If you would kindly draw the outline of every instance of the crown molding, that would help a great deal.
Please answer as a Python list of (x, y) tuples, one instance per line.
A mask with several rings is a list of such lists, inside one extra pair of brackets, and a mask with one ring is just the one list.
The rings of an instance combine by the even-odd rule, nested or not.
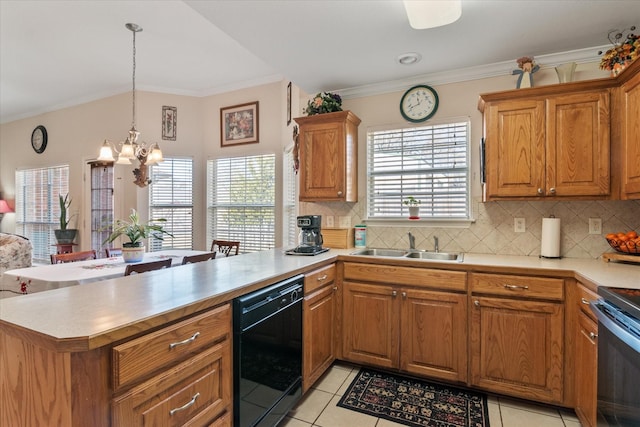
[[(357, 98), (405, 90), (408, 87), (427, 82), (431, 85), (440, 85), (507, 75), (511, 74), (514, 68), (514, 60), (453, 70), (424, 74), (402, 79), (343, 89), (335, 90), (344, 99)], [(584, 63), (598, 62), (600, 58), (597, 51), (606, 51), (611, 45), (604, 45), (576, 50), (536, 56), (536, 63), (542, 68), (549, 68), (569, 62)]]

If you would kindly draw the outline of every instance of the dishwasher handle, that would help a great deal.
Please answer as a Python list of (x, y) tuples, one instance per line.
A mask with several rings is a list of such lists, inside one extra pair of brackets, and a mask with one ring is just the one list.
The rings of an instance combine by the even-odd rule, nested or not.
[[(606, 314), (605, 310), (620, 311), (608, 304), (603, 300), (590, 301), (591, 309), (595, 314), (601, 326), (605, 327), (608, 330), (615, 336), (638, 353), (640, 353), (640, 337), (634, 335), (622, 326), (619, 320), (613, 318)], [(619, 314), (622, 318), (623, 314)]]

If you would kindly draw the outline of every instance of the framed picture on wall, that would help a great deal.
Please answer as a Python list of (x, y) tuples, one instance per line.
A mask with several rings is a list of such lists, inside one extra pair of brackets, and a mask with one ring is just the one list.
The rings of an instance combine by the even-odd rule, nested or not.
[(177, 107), (163, 106), (162, 109), (162, 140), (168, 140), (175, 141), (177, 132)]
[(289, 82), (287, 88), (287, 97), (286, 101), (287, 109), (287, 126), (290, 125), (292, 118), (291, 110), (292, 104), (291, 105), (292, 99), (291, 101), (292, 91), (292, 84), (293, 83)]
[(220, 108), (221, 136), (221, 147), (243, 144), (259, 143), (259, 101), (227, 107)]

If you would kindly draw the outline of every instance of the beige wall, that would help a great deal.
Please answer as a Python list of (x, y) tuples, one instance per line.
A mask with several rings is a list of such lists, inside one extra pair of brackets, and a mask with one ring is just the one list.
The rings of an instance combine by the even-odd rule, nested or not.
[[(141, 134), (141, 139), (146, 142), (159, 142), (165, 156), (190, 157), (194, 159), (194, 248), (206, 249), (209, 244), (205, 235), (206, 219), (206, 159), (253, 154), (276, 153), (279, 183), (281, 178), (281, 152), (291, 139), (286, 123), (286, 81), (275, 83), (202, 98), (137, 91), (137, 127)], [(97, 157), (103, 139), (118, 141), (124, 139), (131, 124), (131, 93), (126, 93), (96, 101), (0, 125), (0, 194), (12, 203), (15, 198), (15, 170), (19, 169), (66, 164), (70, 166), (70, 194), (73, 199), (72, 211), (79, 213), (80, 248), (89, 248), (88, 225), (84, 222), (88, 215), (88, 192), (83, 180), (86, 162)], [(220, 108), (255, 101), (259, 101), (260, 143), (221, 148), (220, 143)], [(123, 216), (136, 207), (144, 216), (147, 212), (148, 188), (142, 189), (133, 184), (133, 166), (117, 166), (116, 170), (116, 215)], [(161, 113), (163, 105), (177, 107), (177, 141), (162, 141), (161, 136)], [(48, 146), (43, 154), (35, 154), (30, 145), (30, 133), (38, 125), (45, 125), (48, 133)], [(15, 232), (15, 215), (8, 213), (2, 221), (0, 231)], [(280, 236), (281, 224), (278, 224), (276, 236)], [(282, 193), (277, 192), (279, 207)]]
[[(496, 77), (443, 85), (432, 85), (438, 92), (440, 104), (438, 111), (431, 121), (438, 121), (458, 117), (469, 117), (471, 122), (471, 168), (472, 214), (475, 221), (470, 226), (458, 227), (446, 227), (430, 226), (424, 223), (398, 221), (382, 223), (366, 220), (366, 134), (369, 129), (385, 125), (407, 125), (399, 113), (399, 102), (404, 91), (373, 96), (345, 100), (342, 107), (353, 111), (362, 121), (359, 127), (359, 203), (301, 203), (300, 214), (319, 214), (323, 216), (334, 216), (336, 227), (340, 217), (346, 217), (352, 225), (367, 223), (367, 243), (369, 247), (408, 248), (408, 231), (416, 235), (416, 247), (423, 249), (433, 249), (433, 236), (439, 237), (440, 250), (512, 255), (539, 255), (542, 218), (554, 215), (562, 219), (561, 254), (568, 257), (595, 258), (610, 249), (602, 235), (588, 235), (588, 221), (592, 216), (603, 220), (603, 234), (615, 231), (640, 229), (640, 201), (594, 202), (498, 202), (482, 203), (478, 159), (479, 145), (482, 135), (482, 116), (477, 109), (479, 94), (514, 89), (518, 76), (507, 75)], [(598, 69), (596, 63), (578, 65), (575, 81), (605, 77), (607, 73)], [(554, 68), (543, 69), (534, 74), (534, 86), (559, 83)], [(514, 233), (513, 221), (517, 217), (525, 217), (526, 233)]]

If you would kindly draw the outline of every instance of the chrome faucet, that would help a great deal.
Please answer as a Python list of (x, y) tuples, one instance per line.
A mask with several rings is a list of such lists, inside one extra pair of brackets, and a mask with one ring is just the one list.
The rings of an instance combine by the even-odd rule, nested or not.
[(410, 231), (409, 233), (408, 231), (409, 244), (409, 248), (410, 250), (414, 250), (415, 248), (415, 238)]
[(434, 250), (437, 254), (439, 251), (439, 240), (437, 236), (434, 236)]

